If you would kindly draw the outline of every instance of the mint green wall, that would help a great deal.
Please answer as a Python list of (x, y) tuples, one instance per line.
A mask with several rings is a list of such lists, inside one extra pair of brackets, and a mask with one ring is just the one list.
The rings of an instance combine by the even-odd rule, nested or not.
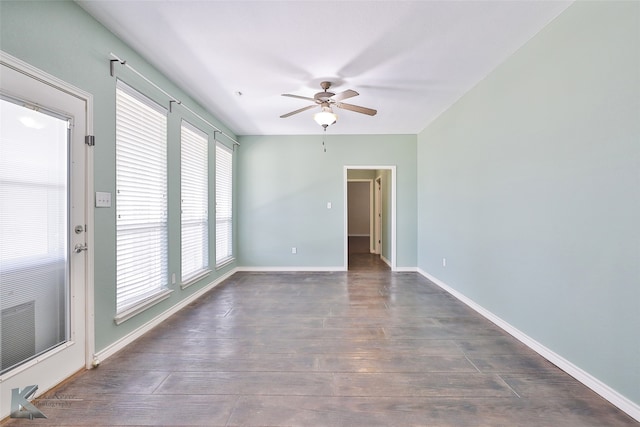
[[(256, 267), (343, 267), (344, 261), (344, 166), (397, 166), (397, 266), (402, 267), (416, 266), (416, 135), (333, 135), (328, 133), (326, 137), (327, 152), (322, 152), (322, 136), (320, 127), (316, 136), (241, 136), (241, 147), (238, 151), (238, 186), (241, 190), (238, 196), (238, 241), (240, 265)], [(291, 254), (291, 247), (297, 247), (298, 254)], [(326, 209), (327, 202), (332, 202), (332, 209)]]
[[(115, 79), (109, 75), (110, 52), (117, 54), (165, 90), (177, 97), (208, 120), (227, 132), (231, 133), (174, 85), (73, 2), (59, 1), (0, 1), (0, 49), (48, 73), (92, 94), (94, 98), (94, 132), (96, 139), (94, 170), (95, 191), (110, 191), (115, 196)], [(169, 299), (118, 326), (114, 325), (115, 303), (115, 207), (95, 209), (95, 316), (96, 350), (99, 351), (164, 311), (215, 278), (218, 272), (182, 291), (178, 285), (169, 287), (175, 290)], [(179, 216), (180, 166), (179, 128), (184, 109), (176, 108), (169, 116), (169, 246), (169, 271), (180, 278), (180, 220)], [(117, 67), (118, 76), (163, 105), (169, 106), (166, 98), (123, 67)], [(190, 122), (206, 131), (211, 131), (195, 117), (185, 116)], [(214, 250), (212, 245), (210, 252), (213, 261)], [(214, 170), (211, 166), (212, 189)]]
[[(640, 395), (640, 2), (577, 2), (418, 135), (418, 267), (430, 273), (639, 405)], [(442, 268), (442, 257), (447, 257), (447, 268)]]

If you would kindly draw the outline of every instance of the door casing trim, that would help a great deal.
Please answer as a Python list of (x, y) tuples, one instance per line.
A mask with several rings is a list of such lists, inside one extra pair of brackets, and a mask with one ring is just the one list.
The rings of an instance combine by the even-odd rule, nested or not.
[(348, 272), (348, 199), (347, 195), (348, 187), (348, 170), (391, 170), (391, 175), (390, 195), (391, 201), (391, 226), (390, 233), (391, 253), (390, 266), (392, 271), (397, 271), (397, 255), (396, 232), (396, 186), (396, 165), (343, 165), (343, 204), (344, 208), (343, 219), (343, 226), (344, 246), (343, 250), (344, 256), (344, 270)]

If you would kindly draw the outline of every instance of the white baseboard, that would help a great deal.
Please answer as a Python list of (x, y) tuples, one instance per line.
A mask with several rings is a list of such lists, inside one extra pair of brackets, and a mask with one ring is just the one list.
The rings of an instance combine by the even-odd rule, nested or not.
[[(243, 267), (237, 267), (237, 271), (256, 272), (340, 272), (347, 271), (344, 267), (340, 266), (341, 267), (250, 267), (247, 266)], [(395, 272), (418, 272), (417, 267), (396, 267)], [(385, 258), (381, 256), (381, 258), (386, 264), (390, 266), (390, 262)]]
[(390, 268), (391, 266), (391, 262), (385, 257), (381, 254), (380, 253), (380, 257), (382, 261), (386, 263)]
[(114, 342), (102, 350), (94, 354), (94, 360), (103, 361), (114, 354), (146, 333), (192, 302), (196, 300), (205, 293), (219, 284), (228, 278), (239, 269), (234, 268), (184, 299), (164, 312), (154, 318), (118, 340)]
[(345, 266), (329, 266), (325, 267), (321, 266), (292, 266), (270, 267), (262, 267), (244, 266), (242, 267), (237, 267), (237, 271), (256, 272), (339, 272), (346, 271)]
[(419, 268), (416, 270), (422, 275), (447, 292), (486, 318), (552, 363), (567, 373), (636, 420), (640, 422), (640, 406), (590, 374), (527, 335), (499, 317), (495, 315), (464, 295), (428, 273)]
[(396, 267), (395, 271), (398, 272), (418, 272), (418, 271), (417, 267)]

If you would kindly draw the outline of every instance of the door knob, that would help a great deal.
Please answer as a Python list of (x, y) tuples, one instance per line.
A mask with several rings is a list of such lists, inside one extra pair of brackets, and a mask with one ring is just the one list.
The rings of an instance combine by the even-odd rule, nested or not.
[(79, 253), (83, 251), (87, 251), (87, 249), (88, 249), (86, 244), (76, 244), (74, 248), (74, 252), (77, 253)]

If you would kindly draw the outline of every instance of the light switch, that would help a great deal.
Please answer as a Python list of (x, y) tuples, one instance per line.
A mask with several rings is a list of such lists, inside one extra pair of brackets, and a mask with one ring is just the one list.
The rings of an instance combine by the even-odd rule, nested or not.
[(111, 207), (111, 193), (109, 192), (96, 192), (95, 199), (95, 207), (100, 207), (107, 208)]
[(327, 202), (327, 209), (331, 209), (332, 208), (332, 204), (331, 202)]

